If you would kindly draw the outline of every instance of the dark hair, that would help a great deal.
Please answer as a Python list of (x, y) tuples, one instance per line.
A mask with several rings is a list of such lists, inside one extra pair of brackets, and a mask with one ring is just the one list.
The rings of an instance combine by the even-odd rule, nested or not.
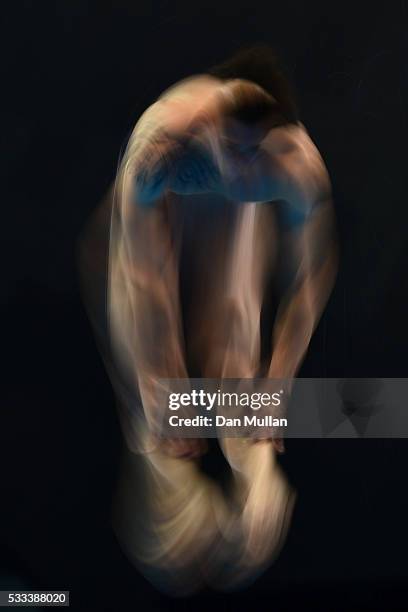
[(222, 80), (237, 79), (245, 79), (258, 85), (274, 98), (277, 104), (267, 104), (264, 100), (257, 101), (253, 104), (245, 105), (235, 112), (235, 116), (240, 119), (249, 123), (253, 123), (263, 117), (272, 110), (278, 111), (283, 123), (296, 123), (298, 119), (298, 111), (297, 106), (292, 88), (275, 51), (266, 44), (258, 44), (242, 48), (229, 58), (206, 71), (211, 75)]

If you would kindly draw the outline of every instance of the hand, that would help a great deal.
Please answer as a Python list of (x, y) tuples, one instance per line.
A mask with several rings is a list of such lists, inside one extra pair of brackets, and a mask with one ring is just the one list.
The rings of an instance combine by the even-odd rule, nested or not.
[(158, 449), (168, 456), (173, 458), (194, 459), (199, 457), (206, 453), (208, 446), (206, 439), (194, 438), (157, 438), (156, 440)]
[[(252, 393), (261, 394), (266, 393), (270, 396), (275, 393), (280, 402), (278, 406), (265, 406), (260, 409), (258, 413), (259, 417), (262, 417), (270, 415), (274, 418), (286, 418), (288, 402), (290, 397), (291, 384), (285, 380), (266, 378), (261, 379), (254, 379)], [(256, 427), (251, 436), (253, 439), (254, 443), (271, 442), (275, 450), (282, 454), (285, 450), (284, 439), (282, 435), (285, 429), (273, 426), (266, 426), (264, 427)]]

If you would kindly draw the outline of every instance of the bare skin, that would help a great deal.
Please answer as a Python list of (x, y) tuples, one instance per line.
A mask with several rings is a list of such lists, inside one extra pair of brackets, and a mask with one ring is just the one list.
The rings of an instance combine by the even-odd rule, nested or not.
[[(232, 118), (230, 111), (236, 100), (236, 87), (250, 95), (258, 88), (249, 82), (221, 82), (202, 74), (174, 87), (149, 108), (135, 128), (120, 164), (112, 193), (82, 252), (87, 304), (118, 401), (122, 430), (131, 456), (138, 453), (146, 479), (145, 509), (129, 513), (140, 473), (136, 470), (122, 501), (124, 524), (119, 516), (123, 547), (135, 562), (169, 571), (181, 588), (192, 586), (193, 577), (223, 587), (259, 572), (279, 550), (289, 524), (294, 494), (275, 456), (284, 450), (283, 440), (274, 438), (267, 429), (254, 438), (225, 438), (218, 441), (232, 472), (231, 489), (225, 496), (215, 481), (206, 477), (197, 460), (207, 449), (206, 439), (177, 439), (161, 437), (163, 407), (158, 391), (168, 393), (172, 379), (188, 379), (187, 354), (204, 378), (252, 380), (257, 393), (270, 378), (291, 381), (296, 375), (333, 283), (336, 265), (336, 251), (332, 234), (332, 210), (329, 177), (319, 153), (302, 124), (281, 126), (276, 116), (248, 126)], [(265, 278), (272, 270), (287, 279), (273, 329), (271, 361), (259, 367), (260, 314)], [(188, 309), (182, 310), (180, 302), (180, 242), (186, 238), (189, 257), (193, 253)], [(277, 206), (282, 208), (283, 228), (273, 223)], [(106, 226), (109, 243), (99, 249), (99, 238)], [(276, 254), (278, 241), (283, 250), (282, 263)]]
[[(219, 93), (220, 85), (216, 80), (200, 77), (189, 84), (192, 93), (187, 103), (164, 98), (160, 108), (164, 124), (160, 138), (134, 161), (131, 156), (125, 170), (132, 180), (124, 184), (124, 192), (133, 193), (131, 206), (127, 207), (132, 251), (130, 277), (134, 279), (134, 289), (138, 296), (138, 319), (148, 321), (154, 312), (156, 322), (160, 320), (160, 351), (153, 355), (152, 348), (158, 346), (153, 326), (141, 325), (150, 332), (134, 337), (135, 367), (147, 418), (154, 418), (154, 388), (159, 378), (188, 378), (180, 325), (180, 311), (178, 301), (178, 262), (171, 243), (166, 193), (184, 194), (209, 193), (221, 194), (236, 202), (272, 202), (283, 199), (288, 229), (283, 238), (291, 269), (295, 271), (286, 297), (282, 300), (273, 332), (274, 350), (267, 374), (269, 378), (292, 379), (299, 368), (308, 346), (313, 331), (333, 284), (336, 264), (336, 252), (331, 237), (332, 212), (329, 179), (323, 161), (303, 126), (276, 127), (276, 116), (248, 126), (223, 114), (225, 103)], [(188, 439), (158, 440), (160, 447), (172, 457), (195, 458), (206, 451), (206, 441)], [(208, 125), (215, 127), (225, 166), (225, 173), (221, 175), (206, 147), (205, 130)], [(257, 371), (231, 363), (229, 377), (255, 376)], [(179, 171), (186, 151), (194, 171), (186, 177)], [(276, 451), (283, 452), (282, 440), (270, 440), (266, 434), (262, 441), (271, 441)], [(213, 367), (210, 374), (215, 377), (224, 374)], [(149, 245), (156, 244), (154, 253)], [(142, 327), (135, 322), (135, 329)]]

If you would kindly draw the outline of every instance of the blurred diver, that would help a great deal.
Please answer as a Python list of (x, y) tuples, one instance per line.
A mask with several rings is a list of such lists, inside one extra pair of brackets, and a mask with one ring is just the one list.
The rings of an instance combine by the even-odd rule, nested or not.
[[(130, 138), (113, 187), (103, 207), (95, 215), (81, 241), (80, 260), (84, 298), (118, 401), (120, 418), (130, 458), (118, 493), (115, 529), (126, 555), (160, 588), (179, 594), (191, 592), (206, 582), (218, 588), (236, 588), (263, 571), (280, 550), (289, 524), (295, 495), (277, 462), (277, 453), (283, 451), (283, 441), (266, 431), (257, 438), (222, 438), (219, 443), (232, 471), (234, 487), (229, 500), (199, 466), (199, 457), (208, 449), (204, 439), (164, 438), (158, 434), (164, 407), (156, 404), (162, 380), (194, 377), (283, 379), (290, 382), (296, 376), (333, 285), (337, 262), (330, 180), (323, 161), (303, 124), (299, 120), (294, 98), (274, 52), (263, 44), (244, 49), (204, 74), (185, 79), (164, 92), (141, 116)], [(277, 288), (278, 300), (267, 362), (261, 361), (261, 312), (271, 277)], [(144, 489), (135, 477), (136, 454), (143, 468)], [(103, 242), (109, 222), (109, 247)]]

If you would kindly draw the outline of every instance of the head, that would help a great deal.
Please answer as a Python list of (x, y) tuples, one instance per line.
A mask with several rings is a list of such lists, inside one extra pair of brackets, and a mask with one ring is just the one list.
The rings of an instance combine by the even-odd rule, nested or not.
[(226, 144), (232, 148), (244, 152), (254, 150), (273, 127), (297, 123), (298, 117), (295, 101), (288, 81), (284, 74), (277, 57), (273, 50), (265, 45), (256, 45), (241, 50), (221, 64), (210, 69), (209, 74), (225, 82), (227, 92), (225, 105), (223, 111), (223, 133)]
[(231, 150), (240, 153), (250, 153), (256, 150), (259, 145), (273, 127), (283, 124), (280, 108), (275, 99), (258, 85), (250, 81), (239, 79), (234, 79), (226, 82), (224, 90), (224, 102), (221, 113), (222, 131), (222, 136), (225, 146)]

